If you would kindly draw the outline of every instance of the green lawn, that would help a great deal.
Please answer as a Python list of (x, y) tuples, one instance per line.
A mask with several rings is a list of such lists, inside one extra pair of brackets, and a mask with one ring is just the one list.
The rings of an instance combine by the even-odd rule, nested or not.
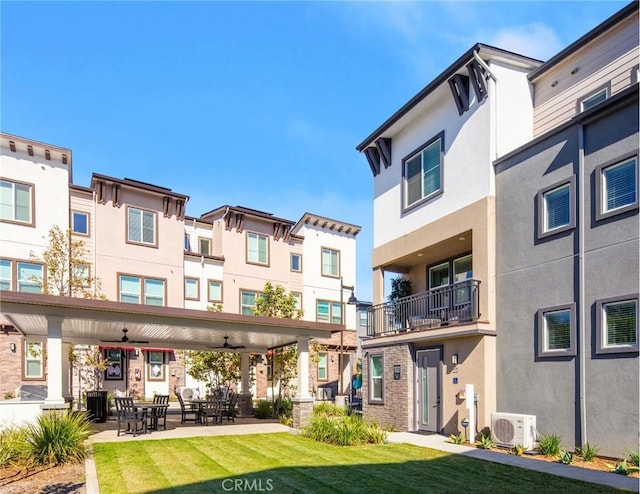
[(353, 447), (338, 447), (316, 442), (288, 433), (203, 437), (183, 439), (98, 443), (93, 446), (101, 493), (200, 493), (247, 492), (298, 493), (466, 493), (471, 492), (494, 493), (574, 493), (578, 494), (620, 492), (609, 488), (503, 465), (405, 444)]

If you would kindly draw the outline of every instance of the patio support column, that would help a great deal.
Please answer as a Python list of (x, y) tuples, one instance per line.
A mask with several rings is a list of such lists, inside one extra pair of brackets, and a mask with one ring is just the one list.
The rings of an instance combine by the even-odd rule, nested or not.
[(65, 404), (62, 393), (63, 389), (63, 356), (62, 333), (62, 326), (63, 318), (55, 316), (47, 316), (47, 346), (46, 350), (47, 354), (46, 364), (47, 378), (47, 389), (46, 408), (50, 408), (50, 405)]
[(313, 399), (309, 392), (309, 337), (303, 336), (299, 336), (297, 340), (298, 342), (297, 382), (297, 393), (293, 401), (293, 428), (299, 428), (307, 424), (311, 418), (313, 407)]
[(68, 343), (62, 343), (62, 396), (65, 397), (71, 396), (71, 365), (68, 356), (73, 347), (74, 346)]
[(250, 417), (253, 415), (252, 398), (250, 387), (250, 354), (247, 352), (241, 352), (241, 389), (238, 398), (238, 403), (239, 415), (242, 417)]

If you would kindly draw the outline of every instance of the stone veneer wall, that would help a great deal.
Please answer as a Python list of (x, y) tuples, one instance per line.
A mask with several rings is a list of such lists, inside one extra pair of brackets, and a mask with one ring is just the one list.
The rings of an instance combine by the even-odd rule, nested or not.
[[(414, 411), (410, 408), (414, 401), (414, 388), (413, 384), (414, 372), (414, 365), (409, 347), (406, 343), (400, 345), (388, 346), (377, 348), (368, 348), (364, 351), (363, 366), (363, 384), (362, 388), (363, 404), (363, 415), (367, 420), (374, 421), (384, 427), (391, 426), (395, 430), (405, 431), (414, 429)], [(369, 402), (369, 356), (380, 353), (384, 354), (383, 404), (373, 404)], [(401, 376), (399, 380), (394, 380), (393, 367), (400, 364)]]

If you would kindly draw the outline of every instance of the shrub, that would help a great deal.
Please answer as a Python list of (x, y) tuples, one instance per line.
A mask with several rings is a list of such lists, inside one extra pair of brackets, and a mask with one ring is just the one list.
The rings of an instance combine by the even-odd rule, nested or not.
[(4, 395), (4, 399), (6, 400), (15, 398), (15, 396), (13, 392), (5, 392)]
[(28, 459), (27, 438), (28, 431), (27, 427), (11, 426), (0, 431), (0, 465), (18, 465), (27, 463)]
[(521, 444), (515, 444), (513, 448), (511, 449), (511, 453), (517, 456), (522, 456), (524, 453), (525, 449), (523, 445)]
[(570, 452), (566, 450), (561, 450), (560, 453), (560, 457), (559, 461), (564, 464), (569, 464), (573, 462), (573, 454)]
[(272, 405), (270, 401), (266, 400), (259, 400), (256, 404), (254, 411), (255, 418), (261, 419), (270, 418), (272, 415)]
[(302, 430), (302, 435), (317, 441), (342, 446), (349, 446), (367, 444), (380, 444), (386, 441), (388, 434), (375, 423), (369, 423), (357, 415), (348, 415), (343, 408), (323, 404), (315, 407), (311, 423)]
[(487, 450), (492, 449), (495, 445), (495, 444), (492, 440), (490, 434), (481, 434), (479, 439), (475, 442), (475, 446), (481, 449), (485, 449)]
[(453, 443), (454, 444), (463, 444), (465, 440), (464, 436), (461, 432), (456, 435), (454, 434), (450, 434), (449, 438), (449, 442)]
[(588, 443), (585, 443), (584, 446), (576, 448), (576, 454), (581, 457), (584, 461), (589, 462), (593, 462), (599, 450), (598, 448)]
[(538, 447), (541, 453), (546, 456), (555, 456), (559, 455), (561, 447), (561, 439), (557, 434), (553, 433), (554, 434), (542, 434), (542, 435), (538, 442)]
[(640, 465), (640, 451), (635, 451), (637, 452), (630, 451), (628, 454), (629, 459), (629, 463), (634, 466), (639, 467)]
[(324, 415), (333, 417), (338, 416), (345, 416), (349, 413), (346, 407), (336, 406), (335, 404), (328, 402), (324, 402), (314, 406), (313, 411), (313, 415)]
[(608, 464), (607, 465), (613, 473), (624, 475), (628, 475), (633, 472), (638, 472), (640, 469), (636, 466), (629, 466), (624, 458), (623, 460), (618, 460), (615, 466)]
[(287, 397), (284, 397), (279, 400), (279, 403), (277, 399), (273, 409), (279, 410), (278, 418), (280, 423), (287, 426), (293, 426), (293, 403), (291, 399)]
[(27, 446), (30, 459), (36, 464), (55, 465), (83, 461), (87, 454), (87, 446), (84, 442), (92, 432), (92, 426), (84, 412), (73, 412), (65, 413), (49, 412), (39, 416), (37, 422), (28, 426), (27, 439)]

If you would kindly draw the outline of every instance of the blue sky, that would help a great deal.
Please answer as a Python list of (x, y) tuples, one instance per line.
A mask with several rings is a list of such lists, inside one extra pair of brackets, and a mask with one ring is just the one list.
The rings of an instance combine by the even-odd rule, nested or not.
[(360, 300), (372, 300), (372, 177), (365, 158), (354, 147), (472, 45), (481, 42), (545, 61), (630, 2), (623, 1), (457, 2), (4, 2), (1, 13), (1, 87), (0, 114), (2, 131), (73, 149), (74, 183), (88, 187), (92, 172), (150, 182), (190, 196), (186, 214), (194, 217), (224, 204), (245, 206), (297, 221), (306, 211), (363, 226), (359, 236), (356, 294)]

